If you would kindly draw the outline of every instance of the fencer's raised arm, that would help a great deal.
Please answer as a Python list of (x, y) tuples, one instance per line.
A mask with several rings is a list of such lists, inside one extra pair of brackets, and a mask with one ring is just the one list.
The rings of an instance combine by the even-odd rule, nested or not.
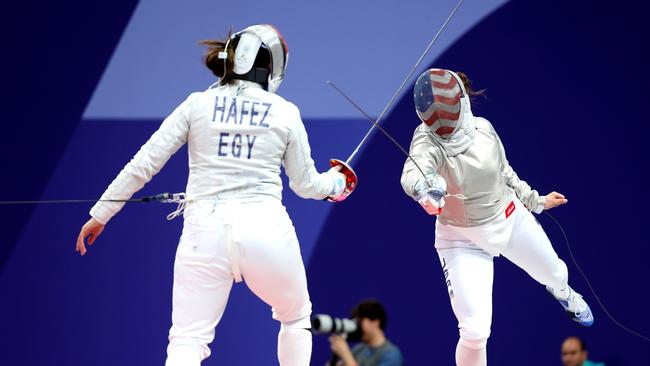
[[(437, 171), (440, 165), (441, 159), (442, 149), (427, 135), (431, 133), (429, 128), (424, 124), (420, 124), (415, 130), (413, 138), (411, 142), (409, 154), (422, 170), (425, 175), (437, 175)], [(407, 158), (405, 162), (401, 178), (401, 184), (406, 194), (415, 199), (417, 195), (416, 186), (419, 180), (425, 178), (411, 159)]]
[(326, 173), (319, 173), (315, 168), (313, 159), (311, 157), (311, 152), (307, 134), (298, 109), (293, 104), (289, 103), (291, 110), (289, 122), (288, 144), (283, 159), (283, 163), (286, 173), (289, 178), (289, 184), (291, 189), (299, 196), (303, 198), (322, 199), (337, 193), (334, 175)]
[(529, 210), (536, 213), (540, 213), (544, 210), (545, 200), (545, 196), (540, 196), (538, 192), (530, 187), (528, 183), (520, 179), (509, 163), (506, 157), (505, 149), (497, 133), (495, 131), (501, 152), (503, 165), (502, 168), (502, 175), (506, 182), (506, 184), (514, 190), (516, 195), (526, 207)]
[[(193, 93), (182, 103), (164, 120), (159, 128), (126, 165), (102, 195), (101, 199), (125, 200), (131, 198), (133, 194), (141, 189), (164, 165), (175, 152), (186, 143), (189, 129), (189, 113), (194, 95)], [(90, 215), (104, 225), (124, 206), (125, 202), (113, 202), (99, 201), (90, 209)]]

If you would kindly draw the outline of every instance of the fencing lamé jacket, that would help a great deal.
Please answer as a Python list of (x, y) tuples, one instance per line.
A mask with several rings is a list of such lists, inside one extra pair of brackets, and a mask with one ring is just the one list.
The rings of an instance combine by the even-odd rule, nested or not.
[[(463, 152), (450, 153), (426, 124), (422, 123), (416, 128), (410, 147), (410, 155), (426, 174), (439, 174), (446, 180), (448, 194), (445, 198), (446, 204), (438, 218), (441, 223), (464, 227), (477, 226), (488, 222), (503, 213), (515, 194), (529, 210), (539, 213), (544, 209), (544, 199), (524, 181), (519, 178), (506, 159), (504, 148), (494, 128), (486, 119), (473, 116), (468, 108), (463, 118), (472, 118), (472, 139)], [(404, 166), (401, 183), (406, 193), (414, 199), (416, 195), (415, 186), (423, 176), (411, 160), (407, 159)]]

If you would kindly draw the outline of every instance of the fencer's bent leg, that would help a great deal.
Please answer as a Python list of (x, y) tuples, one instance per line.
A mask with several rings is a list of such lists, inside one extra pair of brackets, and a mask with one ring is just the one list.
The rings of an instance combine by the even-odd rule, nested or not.
[(502, 253), (505, 257), (528, 273), (533, 279), (542, 284), (552, 288), (556, 295), (565, 299), (568, 295), (568, 270), (566, 265), (558, 256), (554, 250), (551, 243), (543, 229), (535, 219), (528, 211), (520, 212), (519, 221), (515, 224), (510, 241)]
[(487, 341), (490, 333), (492, 310), (493, 256), (481, 249), (469, 248), (449, 248), (437, 250), (441, 262), (453, 310), (459, 322), (460, 339), (456, 351), (456, 361), (458, 366), (483, 366), (487, 364), (486, 353)]
[(278, 338), (278, 356), (281, 366), (308, 366), (310, 361), (312, 337), (309, 331), (310, 325), (311, 304), (308, 293), (305, 269), (303, 264), (299, 245), (294, 228), (283, 206), (279, 201), (262, 204), (255, 204), (255, 209), (246, 209), (245, 221), (236, 222), (236, 228), (243, 229), (248, 222), (255, 222), (255, 230), (240, 230), (239, 235), (241, 239), (239, 246), (239, 267), (247, 285), (257, 296), (272, 307), (273, 318), (281, 322), (281, 328)]
[(212, 216), (210, 222), (207, 218), (201, 222), (190, 223), (186, 220), (176, 256), (174, 267), (172, 326), (169, 334), (168, 357), (165, 366), (199, 366), (201, 361), (210, 355), (209, 343), (213, 340), (215, 327), (222, 317), (233, 281), (228, 264), (226, 250), (229, 228), (225, 225), (218, 224)]

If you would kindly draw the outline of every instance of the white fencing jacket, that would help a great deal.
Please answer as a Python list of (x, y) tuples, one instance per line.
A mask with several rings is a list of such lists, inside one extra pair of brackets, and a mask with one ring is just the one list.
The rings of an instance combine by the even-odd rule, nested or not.
[[(192, 93), (176, 110), (163, 121), (160, 127), (142, 147), (104, 192), (101, 199), (128, 199), (153, 177), (182, 145), (188, 143), (189, 163), (189, 176), (186, 192), (188, 198), (215, 198), (219, 200), (253, 200), (271, 197), (281, 200), (282, 186), (279, 168), (283, 165), (290, 181), (290, 188), (302, 198), (322, 199), (334, 192), (334, 179), (326, 173), (319, 174), (314, 167), (307, 136), (298, 107), (277, 95), (263, 90), (259, 84), (239, 80), (233, 85), (213, 87), (203, 92)], [(90, 211), (92, 217), (105, 224), (123, 207), (124, 203), (99, 201)]]

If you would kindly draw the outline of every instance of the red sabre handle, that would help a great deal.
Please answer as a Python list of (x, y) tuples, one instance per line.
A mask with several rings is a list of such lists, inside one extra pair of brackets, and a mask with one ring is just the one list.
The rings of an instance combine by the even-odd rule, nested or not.
[(344, 191), (340, 196), (336, 197), (328, 197), (327, 200), (331, 202), (339, 202), (344, 200), (353, 192), (356, 187), (358, 183), (358, 178), (356, 174), (352, 168), (345, 162), (341, 160), (337, 159), (330, 159), (330, 167), (339, 167), (339, 172), (346, 176), (346, 185)]

